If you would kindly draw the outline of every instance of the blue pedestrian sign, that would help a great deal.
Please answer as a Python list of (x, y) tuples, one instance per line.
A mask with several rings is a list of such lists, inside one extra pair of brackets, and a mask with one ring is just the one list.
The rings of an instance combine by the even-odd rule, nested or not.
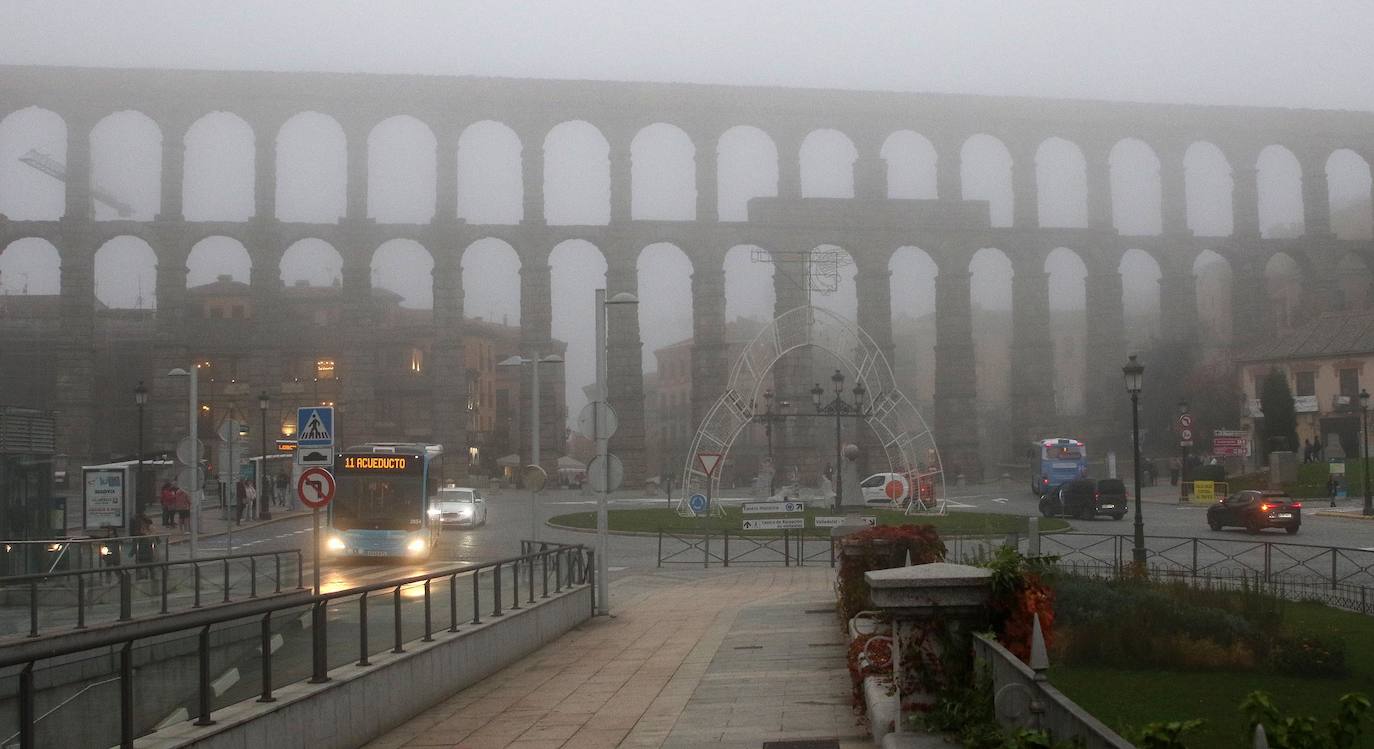
[(330, 406), (313, 406), (298, 408), (296, 437), (298, 451), (302, 448), (329, 447), (334, 446), (334, 408)]
[(707, 498), (702, 494), (697, 493), (691, 496), (688, 504), (693, 513), (701, 513), (706, 510)]

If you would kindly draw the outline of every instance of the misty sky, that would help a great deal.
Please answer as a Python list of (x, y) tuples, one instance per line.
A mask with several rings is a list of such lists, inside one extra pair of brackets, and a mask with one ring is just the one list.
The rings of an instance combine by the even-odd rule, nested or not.
[[(346, 71), (775, 85), (1374, 110), (1367, 49), (1374, 32), (1374, 5), (1361, 2), (944, 2), (768, 2), (744, 0), (525, 2), (177, 2), (0, 2), (0, 63), (229, 69)], [(190, 218), (240, 220), (252, 215), (252, 132), (230, 114), (203, 119), (187, 135), (185, 214)], [(279, 134), (278, 216), (288, 220), (334, 221), (344, 212), (342, 135), (328, 118), (304, 114)], [(397, 118), (380, 125), (369, 140), (369, 213), (381, 221), (427, 221), (433, 212), (433, 139), (417, 120)], [(605, 141), (588, 125), (565, 122), (547, 140), (546, 214), (551, 223), (605, 223)], [(478, 224), (520, 221), (519, 141), (498, 125), (469, 130), (460, 146), (460, 215)], [(62, 186), (16, 162), (30, 147), (63, 158), (61, 124), (48, 113), (28, 109), (0, 122), (0, 210), (14, 218), (55, 218), (62, 213)], [(158, 133), (138, 114), (108, 118), (92, 136), (94, 179), (134, 206), (134, 218), (150, 218), (158, 206)], [(573, 241), (555, 249), (554, 336), (570, 340), (569, 399), (574, 415), (590, 372), (591, 288), (604, 283), (605, 264), (594, 248)], [(690, 219), (695, 211), (691, 145), (670, 128), (650, 128), (635, 142), (635, 217)], [(655, 244), (641, 255), (641, 314), (647, 366), (653, 349), (691, 335), (690, 265), (677, 247)], [(488, 239), (464, 255), (466, 314), (518, 322), (518, 261), (509, 247)], [(769, 142), (738, 129), (720, 143), (721, 216), (741, 220), (748, 197), (771, 194), (777, 175)], [(1127, 235), (1158, 232), (1158, 205), (1151, 188), (1152, 156), (1126, 147), (1113, 154), (1116, 226)], [(97, 295), (115, 307), (152, 304), (151, 250), (122, 238), (98, 255)], [(1086, 220), (1075, 152), (1051, 141), (1040, 153), (1041, 219), (1047, 225), (1078, 226)], [(1216, 155), (1199, 148), (1190, 159), (1189, 223), (1199, 235), (1230, 233), (1229, 177)], [(809, 138), (802, 151), (804, 195), (849, 196), (852, 148), (844, 139), (822, 131)], [(373, 282), (404, 294), (408, 306), (429, 307), (429, 255), (423, 247), (399, 240), (378, 249)], [(963, 151), (965, 195), (992, 201), (994, 224), (1011, 220), (1005, 154), (996, 143), (974, 143)], [(739, 247), (727, 257), (727, 316), (770, 316), (772, 303), (771, 268)], [(1302, 223), (1291, 154), (1266, 151), (1261, 157), (1261, 222), (1266, 228)], [(26, 240), (0, 254), (0, 284), (6, 293), (54, 293), (57, 281), (50, 249)], [(932, 197), (931, 154), (899, 136), (885, 146), (897, 197)], [(916, 292), (893, 301), (894, 315), (915, 316), (932, 310), (931, 266), (921, 253), (903, 250), (893, 261), (894, 282)], [(248, 280), (248, 254), (231, 239), (209, 239), (191, 253), (191, 285), (225, 274)], [(328, 284), (337, 276), (338, 257), (324, 242), (308, 241), (291, 248), (281, 267), (283, 280)], [(1333, 206), (1369, 204), (1369, 169), (1348, 151), (1328, 162)], [(981, 252), (973, 261), (976, 299), (986, 306), (1005, 306), (1010, 286), (1005, 258)], [(1147, 314), (1157, 298), (1154, 262), (1135, 252), (1124, 261), (1128, 312)], [(1082, 308), (1082, 267), (1070, 252), (1050, 259), (1052, 297), (1059, 308)], [(852, 317), (855, 307), (851, 267), (838, 293), (818, 301)], [(99, 205), (97, 219), (115, 215)]]

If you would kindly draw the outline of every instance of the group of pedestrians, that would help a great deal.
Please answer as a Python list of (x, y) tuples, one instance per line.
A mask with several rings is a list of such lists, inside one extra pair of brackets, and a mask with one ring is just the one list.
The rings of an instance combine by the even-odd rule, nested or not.
[(191, 499), (187, 492), (178, 486), (175, 481), (163, 483), (160, 493), (159, 498), (162, 509), (162, 526), (169, 529), (174, 528), (184, 531), (189, 531), (191, 508)]
[(1324, 446), (1318, 436), (1310, 440), (1304, 440), (1303, 459), (1303, 463), (1324, 462)]

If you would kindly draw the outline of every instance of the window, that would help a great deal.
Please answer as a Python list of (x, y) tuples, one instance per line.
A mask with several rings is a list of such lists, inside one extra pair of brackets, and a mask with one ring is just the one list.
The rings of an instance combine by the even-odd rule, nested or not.
[(318, 359), (315, 364), (316, 378), (322, 380), (331, 380), (335, 378), (335, 363), (333, 359)]
[(1360, 389), (1359, 380), (1359, 370), (1355, 368), (1339, 369), (1339, 393), (1344, 396), (1357, 397)]
[(1316, 373), (1312, 371), (1300, 371), (1295, 373), (1295, 396), (1315, 396), (1315, 381)]

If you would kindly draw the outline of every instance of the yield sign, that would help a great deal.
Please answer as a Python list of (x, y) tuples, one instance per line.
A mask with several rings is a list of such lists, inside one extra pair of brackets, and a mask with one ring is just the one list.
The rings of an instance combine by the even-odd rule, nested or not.
[(713, 475), (714, 471), (723, 457), (721, 453), (708, 453), (704, 452), (696, 454), (697, 462), (704, 473), (709, 477)]

